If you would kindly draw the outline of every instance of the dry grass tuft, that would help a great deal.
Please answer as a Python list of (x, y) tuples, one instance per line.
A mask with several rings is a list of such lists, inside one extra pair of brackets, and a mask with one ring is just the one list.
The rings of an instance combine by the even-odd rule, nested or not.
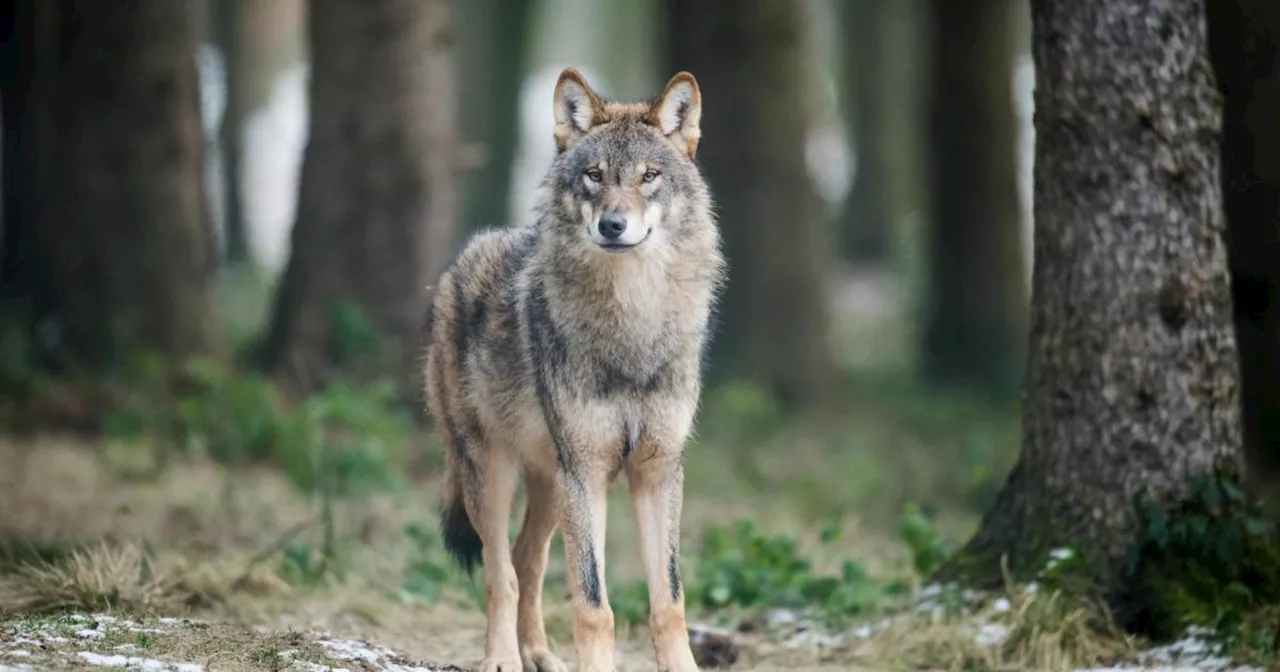
[(0, 580), (0, 613), (42, 613), (70, 609), (97, 610), (119, 610), (144, 613), (162, 610), (173, 611), (196, 602), (198, 596), (182, 577), (155, 560), (136, 544), (113, 545), (104, 543), (74, 551), (61, 561), (28, 563), (21, 564), (9, 575)]
[(948, 615), (931, 611), (915, 612), (894, 617), (854, 652), (857, 658), (871, 662), (876, 669), (996, 670), (1034, 670), (1054, 671), (1106, 666), (1128, 657), (1137, 650), (1136, 641), (1114, 627), (1104, 611), (1082, 598), (1073, 598), (1059, 592), (1035, 591), (1008, 595), (964, 616)]

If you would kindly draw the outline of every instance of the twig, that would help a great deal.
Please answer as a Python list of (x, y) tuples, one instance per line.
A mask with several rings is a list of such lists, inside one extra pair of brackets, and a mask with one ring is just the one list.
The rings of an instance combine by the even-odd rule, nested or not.
[(320, 522), (318, 517), (301, 522), (286, 530), (271, 544), (251, 558), (241, 575), (232, 583), (233, 589), (237, 589), (247, 583), (254, 568), (281, 550), (297, 536)]

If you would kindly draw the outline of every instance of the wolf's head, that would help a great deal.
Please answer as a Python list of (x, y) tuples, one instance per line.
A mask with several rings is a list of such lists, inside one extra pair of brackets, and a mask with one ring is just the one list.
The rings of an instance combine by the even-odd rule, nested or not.
[(646, 103), (609, 103), (596, 94), (577, 70), (568, 67), (561, 73), (554, 94), (556, 156), (547, 179), (551, 198), (548, 204), (558, 233), (598, 251), (622, 253), (682, 236), (688, 227), (701, 225), (710, 219), (696, 215), (709, 207), (705, 185), (693, 160), (700, 136), (701, 96), (695, 78), (685, 71), (673, 76), (659, 96)]

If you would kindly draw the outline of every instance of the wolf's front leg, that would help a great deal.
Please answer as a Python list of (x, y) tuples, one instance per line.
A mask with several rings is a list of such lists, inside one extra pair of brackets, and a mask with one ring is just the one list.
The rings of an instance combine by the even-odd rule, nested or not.
[(670, 454), (657, 453), (650, 459), (635, 462), (628, 470), (628, 484), (633, 511), (637, 526), (650, 603), (650, 628), (654, 643), (658, 670), (665, 672), (690, 672), (698, 669), (691, 651), (686, 623), (684, 595), (680, 575), (679, 532), (683, 493), (683, 467), (678, 453), (673, 450)]
[(605, 584), (604, 555), (607, 503), (606, 496), (608, 477), (601, 469), (586, 472), (561, 469), (558, 479), (561, 490), (561, 524), (574, 612), (574, 637), (578, 658), (578, 669), (582, 672), (614, 672), (614, 616), (609, 604)]

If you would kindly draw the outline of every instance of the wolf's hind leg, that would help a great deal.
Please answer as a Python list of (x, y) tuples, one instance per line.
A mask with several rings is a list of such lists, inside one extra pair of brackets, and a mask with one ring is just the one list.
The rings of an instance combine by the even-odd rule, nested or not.
[(679, 526), (683, 495), (683, 468), (678, 454), (659, 455), (628, 468), (628, 485), (634, 516), (636, 521), (650, 603), (650, 628), (654, 643), (658, 671), (689, 672), (698, 669), (691, 651), (686, 623), (684, 596), (680, 577), (679, 554)]
[(525, 475), (526, 510), (521, 530), (514, 545), (513, 559), (520, 589), (517, 628), (520, 649), (526, 672), (567, 672), (567, 666), (550, 652), (544, 625), (542, 606), (543, 587), (551, 539), (556, 527), (558, 517), (556, 484), (553, 478), (532, 472)]
[(485, 452), (485, 460), (481, 469), (468, 475), (472, 480), (472, 487), (466, 500), (468, 513), (483, 543), (483, 569), (486, 591), (486, 606), (487, 626), (485, 656), (480, 672), (522, 672), (517, 633), (517, 607), (519, 596), (518, 579), (513, 565), (508, 529), (518, 470), (510, 461), (490, 450)]
[(556, 481), (560, 492), (559, 510), (574, 611), (574, 637), (578, 660), (578, 669), (582, 672), (614, 672), (614, 616), (607, 598), (604, 567), (608, 476), (602, 471), (591, 470), (574, 473), (560, 470)]

